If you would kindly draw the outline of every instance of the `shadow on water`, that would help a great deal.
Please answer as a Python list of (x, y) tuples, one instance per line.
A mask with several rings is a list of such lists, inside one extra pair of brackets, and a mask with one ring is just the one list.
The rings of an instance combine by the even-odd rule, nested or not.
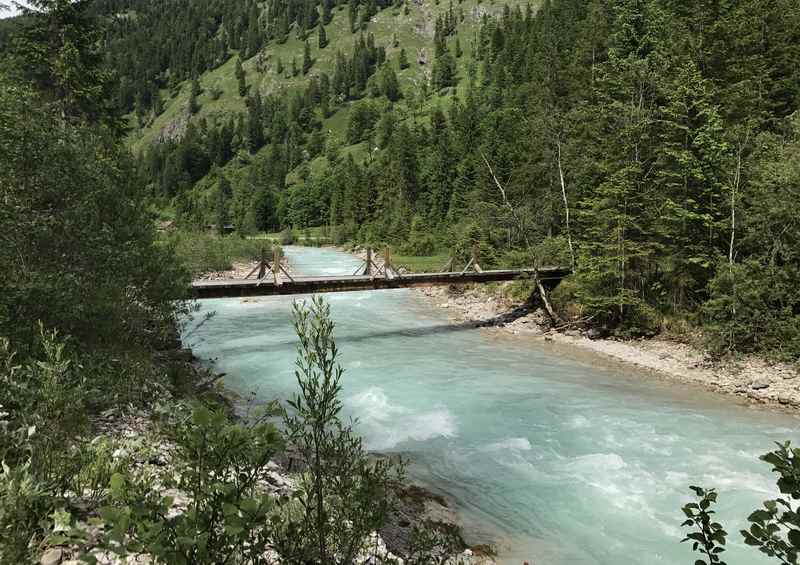
[[(359, 334), (337, 333), (336, 338), (337, 344), (352, 343), (361, 343), (381, 339), (401, 337), (420, 338), (473, 330), (487, 325), (487, 322), (465, 322), (457, 324), (442, 324), (417, 328), (403, 328)], [(296, 346), (298, 341), (295, 337), (291, 339), (276, 341), (267, 344), (261, 344), (251, 347), (237, 347), (236, 351), (245, 352), (249, 350), (267, 352), (283, 351)]]

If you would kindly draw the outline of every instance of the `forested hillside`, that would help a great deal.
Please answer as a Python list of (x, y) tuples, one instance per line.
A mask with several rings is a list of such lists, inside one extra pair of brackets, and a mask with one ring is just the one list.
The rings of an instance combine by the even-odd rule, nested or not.
[(387, 243), (409, 254), (460, 253), (479, 245), (484, 266), (538, 262), (575, 264), (577, 274), (561, 288), (555, 300), (564, 313), (618, 333), (644, 334), (688, 321), (704, 325), (715, 351), (770, 351), (782, 358), (796, 358), (800, 349), (800, 294), (796, 289), (800, 227), (792, 211), (800, 202), (800, 119), (795, 114), (800, 96), (800, 6), (790, 0), (683, 3), (651, 0), (567, 0), (507, 5), (476, 0), (404, 2), (285, 0), (227, 2), (198, 0), (99, 0), (92, 5), (106, 23), (106, 54), (119, 79), (118, 104), (129, 120), (128, 144), (139, 158), (138, 173), (161, 213), (189, 231), (231, 224), (239, 234), (322, 226), (336, 242)]
[[(132, 145), (141, 157), (141, 172), (163, 209), (174, 210), (181, 225), (194, 228), (232, 223), (241, 234), (287, 227), (328, 226), (335, 241), (384, 242), (416, 254), (480, 247), (485, 265), (525, 262), (531, 245), (539, 262), (576, 264), (577, 276), (562, 289), (561, 301), (602, 327), (633, 333), (655, 331), (667, 321), (690, 314), (707, 325), (716, 350), (769, 350), (789, 359), (800, 351), (800, 297), (796, 288), (800, 227), (792, 211), (799, 201), (800, 118), (794, 117), (800, 95), (800, 8), (793, 0), (718, 2), (567, 0), (514, 7), (477, 3), (423, 3), (203, 2), (99, 3), (113, 18), (110, 55), (121, 76), (120, 102), (133, 113)], [(522, 224), (509, 212), (497, 184), (503, 187)]]

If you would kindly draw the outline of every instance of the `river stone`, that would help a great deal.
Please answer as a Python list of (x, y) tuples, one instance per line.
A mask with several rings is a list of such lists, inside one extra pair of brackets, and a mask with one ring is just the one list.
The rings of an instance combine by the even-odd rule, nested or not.
[(40, 565), (56, 565), (60, 563), (62, 559), (63, 553), (61, 549), (57, 548), (53, 548), (45, 552), (40, 559)]
[(754, 390), (762, 390), (767, 388), (771, 385), (767, 382), (762, 380), (757, 380), (759, 381), (755, 381), (751, 384), (751, 388)]

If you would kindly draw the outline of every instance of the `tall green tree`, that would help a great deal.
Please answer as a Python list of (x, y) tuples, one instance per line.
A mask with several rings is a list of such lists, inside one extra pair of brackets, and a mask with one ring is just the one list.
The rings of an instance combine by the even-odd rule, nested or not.
[(92, 123), (100, 122), (120, 132), (122, 128), (121, 115), (114, 103), (112, 94), (116, 86), (114, 75), (104, 64), (102, 45), (102, 30), (97, 19), (90, 14), (90, 0), (31, 0), (23, 10), (24, 17), (20, 29), (13, 35), (11, 53), (12, 58), (11, 65), (13, 75), (34, 88), (47, 103), (57, 107), (62, 119)]

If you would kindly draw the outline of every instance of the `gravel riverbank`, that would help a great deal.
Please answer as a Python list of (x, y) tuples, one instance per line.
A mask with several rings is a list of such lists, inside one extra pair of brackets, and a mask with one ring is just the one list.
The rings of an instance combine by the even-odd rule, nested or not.
[(481, 289), (473, 288), (460, 292), (444, 287), (418, 289), (419, 293), (436, 306), (446, 310), (454, 320), (472, 322), (496, 332), (503, 332), (523, 338), (553, 342), (577, 348), (620, 362), (645, 369), (672, 380), (701, 386), (710, 390), (739, 397), (749, 402), (778, 406), (794, 411), (800, 409), (800, 375), (797, 368), (752, 356), (733, 361), (715, 361), (703, 351), (691, 345), (661, 338), (623, 341), (608, 339), (591, 339), (577, 330), (559, 332), (550, 330), (546, 314), (539, 309), (531, 310), (487, 293)]

